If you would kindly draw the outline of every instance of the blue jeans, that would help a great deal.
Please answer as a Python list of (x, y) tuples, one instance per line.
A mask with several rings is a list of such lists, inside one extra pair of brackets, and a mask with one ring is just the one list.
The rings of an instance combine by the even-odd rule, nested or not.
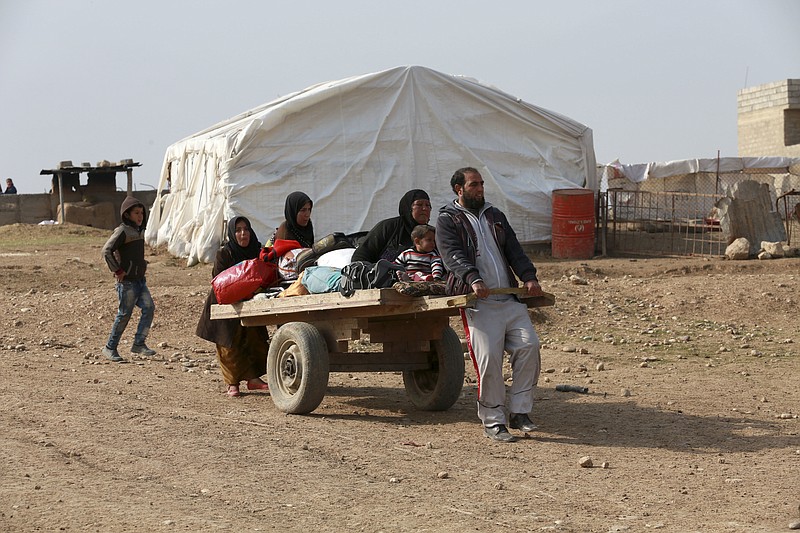
[(141, 316), (134, 339), (134, 344), (144, 344), (153, 320), (155, 306), (150, 293), (146, 285), (146, 281), (142, 279), (137, 281), (123, 281), (116, 284), (119, 301), (119, 308), (106, 345), (109, 349), (116, 349), (132, 315), (134, 307), (138, 306), (141, 310)]

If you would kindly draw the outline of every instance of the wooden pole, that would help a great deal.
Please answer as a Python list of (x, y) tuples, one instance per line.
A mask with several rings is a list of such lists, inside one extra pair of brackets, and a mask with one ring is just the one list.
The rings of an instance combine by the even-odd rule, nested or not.
[[(530, 307), (541, 307), (555, 305), (555, 295), (543, 291), (541, 296), (529, 296), (525, 287), (518, 287), (516, 288), (502, 288), (490, 289), (490, 294), (514, 294)], [(451, 307), (464, 307), (477, 299), (477, 296), (473, 293), (452, 297), (447, 300), (447, 305)]]
[(59, 195), (60, 213), (60, 217), (59, 223), (64, 224), (65, 222), (65, 210), (63, 190), (63, 185), (62, 172), (58, 171), (57, 173), (58, 179)]

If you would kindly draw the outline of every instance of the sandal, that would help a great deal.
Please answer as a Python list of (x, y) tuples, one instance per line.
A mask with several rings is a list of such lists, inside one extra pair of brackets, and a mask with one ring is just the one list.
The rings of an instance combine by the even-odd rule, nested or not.
[(255, 378), (247, 381), (247, 390), (269, 390), (269, 385), (259, 378)]
[(237, 397), (241, 396), (238, 385), (229, 385), (226, 394), (231, 397)]

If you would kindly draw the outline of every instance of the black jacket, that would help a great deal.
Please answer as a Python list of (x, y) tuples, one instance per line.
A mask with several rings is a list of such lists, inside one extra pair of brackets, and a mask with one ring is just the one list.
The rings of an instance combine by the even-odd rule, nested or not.
[(365, 239), (356, 249), (351, 261), (363, 261), (375, 263), (382, 258), (393, 261), (400, 253), (414, 244), (400, 217), (394, 217), (379, 222), (370, 230)]
[[(482, 278), (476, 264), (475, 234), (471, 224), (464, 212), (456, 208), (454, 204), (447, 204), (440, 208), (436, 223), (436, 244), (448, 273), (448, 281), (447, 285), (449, 294), (468, 294), (472, 292), (471, 284)], [(523, 250), (504, 214), (497, 208), (489, 206), (484, 214), (491, 226), (493, 236), (503, 254), (502, 259), (507, 267), (509, 280), (516, 280), (515, 276), (524, 282), (533, 280), (537, 281), (536, 269)]]
[[(137, 281), (145, 278), (147, 262), (144, 258), (145, 249), (144, 232), (147, 221), (147, 211), (142, 202), (129, 195), (122, 203), (120, 210), (122, 222), (114, 231), (102, 249), (102, 255), (111, 271), (116, 272), (121, 270), (125, 272), (125, 281)], [(125, 216), (126, 212), (137, 205), (143, 208), (144, 216), (141, 226), (135, 226), (131, 220)]]

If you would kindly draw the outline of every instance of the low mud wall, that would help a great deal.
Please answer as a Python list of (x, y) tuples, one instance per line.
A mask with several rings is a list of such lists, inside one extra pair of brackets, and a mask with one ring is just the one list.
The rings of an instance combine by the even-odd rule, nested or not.
[[(58, 196), (44, 193), (38, 194), (16, 194), (12, 195), (0, 194), (0, 226), (18, 223), (31, 224), (37, 224), (43, 221), (59, 221), (60, 206)], [(113, 228), (120, 223), (119, 209), (126, 196), (126, 192), (117, 192), (102, 195), (98, 195), (89, 202), (81, 201), (65, 201), (66, 222), (94, 227)], [(156, 191), (135, 191), (134, 196), (144, 203), (150, 212), (156, 196)], [(92, 217), (91, 212), (102, 213), (102, 216)]]

